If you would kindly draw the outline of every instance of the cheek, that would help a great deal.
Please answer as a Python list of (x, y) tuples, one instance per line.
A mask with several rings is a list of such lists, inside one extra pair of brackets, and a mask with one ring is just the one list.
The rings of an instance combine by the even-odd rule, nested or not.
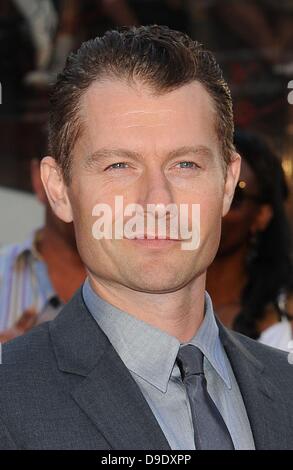
[(221, 231), (221, 210), (222, 206), (220, 197), (216, 198), (213, 196), (211, 196), (200, 201), (200, 245), (204, 254), (205, 252), (207, 256), (214, 256), (219, 244)]
[(200, 183), (194, 187), (192, 191), (181, 193), (183, 192), (178, 193), (178, 198), (176, 198), (177, 204), (188, 204), (189, 210), (189, 221), (192, 222), (191, 209), (192, 205), (195, 204), (199, 206), (199, 217), (201, 238), (213, 237), (214, 235), (219, 236), (219, 231), (221, 226), (223, 197), (223, 189), (216, 180), (213, 185), (210, 181), (206, 181), (205, 184)]
[(205, 221), (205, 225), (209, 226), (210, 225), (221, 223), (222, 215), (222, 210), (223, 196), (219, 191), (218, 195), (212, 194), (214, 195), (208, 194), (201, 202), (201, 212), (203, 221)]
[(95, 219), (92, 215), (93, 207), (94, 209), (96, 199), (95, 199), (93, 191), (91, 187), (86, 188), (86, 185), (82, 186), (75, 186), (70, 195), (70, 199), (72, 207), (73, 215), (73, 220), (75, 228), (76, 237), (77, 245), (80, 247), (85, 248), (85, 246), (90, 244), (92, 239), (92, 226), (95, 220)]

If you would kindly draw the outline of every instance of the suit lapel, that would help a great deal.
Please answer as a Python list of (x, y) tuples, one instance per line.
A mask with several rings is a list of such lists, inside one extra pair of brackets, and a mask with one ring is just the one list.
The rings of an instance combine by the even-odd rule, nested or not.
[(288, 438), (288, 429), (290, 429), (290, 425), (286, 408), (280, 393), (273, 383), (268, 380), (264, 372), (264, 365), (258, 361), (233, 333), (230, 332), (219, 323), (220, 334), (222, 342), (226, 351), (231, 364), (242, 395), (254, 438), (256, 449), (260, 450), (281, 449), (287, 449), (291, 448)]
[(71, 393), (73, 398), (80, 408), (84, 411), (113, 449), (144, 449), (171, 450), (169, 445), (150, 408), (133, 378), (105, 335), (87, 310), (79, 290), (55, 320), (50, 325), (50, 331), (59, 369), (65, 372), (80, 375), (84, 377), (81, 383)]
[(109, 348), (105, 353), (97, 366), (73, 393), (73, 397), (79, 405), (88, 415), (106, 439), (114, 449), (140, 449), (144, 450), (151, 449), (157, 449), (166, 450), (170, 448), (153, 414), (134, 380), (114, 350)]

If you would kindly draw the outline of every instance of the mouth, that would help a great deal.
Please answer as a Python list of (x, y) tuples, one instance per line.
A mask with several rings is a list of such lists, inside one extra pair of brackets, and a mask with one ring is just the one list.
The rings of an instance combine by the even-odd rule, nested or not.
[(181, 242), (181, 240), (172, 238), (167, 236), (163, 238), (162, 237), (146, 235), (143, 235), (139, 236), (134, 237), (136, 238), (130, 239), (126, 239), (131, 243), (136, 245), (136, 246), (145, 248), (150, 249), (160, 249), (169, 248), (177, 244), (178, 246), (178, 242)]
[(177, 241), (181, 241), (181, 240), (174, 238), (171, 237), (167, 235), (165, 236), (161, 236), (150, 234), (142, 234), (140, 235), (136, 235), (136, 237), (132, 239), (135, 240), (162, 240)]

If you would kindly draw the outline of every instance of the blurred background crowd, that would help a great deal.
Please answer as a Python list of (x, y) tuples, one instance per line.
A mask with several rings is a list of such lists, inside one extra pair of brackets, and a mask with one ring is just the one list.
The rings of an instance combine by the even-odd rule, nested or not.
[(218, 255), (209, 270), (207, 288), (213, 299), (215, 311), (226, 325), (263, 342), (284, 349), (289, 349), (292, 338), (293, 298), (292, 240), (293, 210), (293, 99), (289, 95), (293, 87), (293, 0), (0, 0), (0, 72), (1, 94), (0, 117), (0, 213), (1, 219), (0, 246), (0, 341), (6, 341), (25, 332), (39, 322), (54, 318), (86, 276), (76, 249), (73, 228), (58, 221), (51, 212), (40, 180), (39, 161), (46, 152), (46, 129), (50, 86), (64, 66), (68, 54), (77, 49), (84, 40), (104, 33), (107, 29), (123, 25), (163, 24), (185, 32), (214, 52), (232, 91), (236, 127), (235, 144), (243, 158), (241, 174), (231, 209), (223, 221), (223, 232)]

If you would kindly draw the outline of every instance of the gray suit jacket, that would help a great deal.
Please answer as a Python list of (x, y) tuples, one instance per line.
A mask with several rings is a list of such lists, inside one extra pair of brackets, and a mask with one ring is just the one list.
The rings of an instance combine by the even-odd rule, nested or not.
[[(4, 345), (0, 370), (0, 449), (121, 449), (170, 450), (169, 445), (139, 388), (107, 338), (87, 310), (82, 298), (80, 289), (54, 321), (38, 326), (29, 333)], [(287, 354), (262, 345), (241, 335), (230, 332), (219, 324), (221, 337), (243, 396), (257, 449), (293, 449), (293, 366), (288, 363)]]

